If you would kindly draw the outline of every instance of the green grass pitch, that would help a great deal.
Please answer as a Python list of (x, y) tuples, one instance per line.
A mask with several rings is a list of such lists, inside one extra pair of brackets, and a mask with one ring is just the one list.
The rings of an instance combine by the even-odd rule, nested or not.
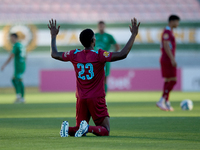
[[(73, 137), (61, 138), (59, 134), (61, 122), (64, 120), (68, 120), (71, 126), (75, 126), (75, 98), (74, 93), (46, 93), (32, 92), (28, 91), (26, 97), (26, 104), (11, 104), (15, 98), (13, 92), (4, 93), (0, 93), (0, 150), (69, 150), (73, 149), (86, 150), (119, 150), (117, 149), (132, 150), (134, 149), (139, 150), (155, 150), (192, 149), (190, 150), (200, 149), (200, 93), (191, 93), (173, 92), (170, 97), (172, 105), (176, 111), (172, 112), (164, 112), (155, 107), (155, 103), (159, 98), (161, 94), (160, 92), (124, 92), (108, 93), (107, 98), (108, 109), (110, 114), (111, 132), (109, 137), (98, 137), (91, 134), (87, 134), (87, 137), (77, 138)], [(181, 101), (187, 98), (193, 100), (194, 104), (194, 109), (191, 111), (182, 111), (179, 106)], [(92, 120), (89, 124), (93, 125)]]

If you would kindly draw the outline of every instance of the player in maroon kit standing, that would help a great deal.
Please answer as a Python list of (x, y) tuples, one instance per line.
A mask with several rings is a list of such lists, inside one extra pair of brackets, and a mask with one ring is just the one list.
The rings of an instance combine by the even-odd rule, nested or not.
[(174, 111), (173, 107), (170, 105), (169, 98), (169, 94), (172, 90), (176, 83), (177, 77), (176, 79), (176, 75), (177, 69), (176, 70), (177, 64), (175, 60), (175, 56), (176, 44), (175, 38), (173, 33), (173, 29), (177, 27), (179, 24), (180, 18), (176, 15), (170, 15), (168, 22), (169, 20), (168, 26), (166, 26), (162, 34), (161, 41), (162, 39), (161, 46), (161, 50), (162, 54), (160, 59), (161, 69), (162, 75), (165, 81), (164, 82), (163, 92), (162, 96), (158, 102), (156, 104), (161, 110), (168, 111)]
[[(59, 31), (60, 26), (56, 27), (56, 19), (54, 23), (53, 18), (48, 26), (50, 30), (51, 34), (51, 56), (55, 59), (62, 61), (69, 61), (73, 64), (76, 75), (76, 95), (77, 99), (76, 106), (76, 127), (69, 127), (69, 123), (67, 121), (63, 121), (60, 133), (61, 137), (67, 137), (68, 135), (72, 136), (79, 137), (89, 132), (99, 136), (108, 136), (110, 131), (109, 115), (107, 109), (105, 98), (104, 80), (105, 76), (104, 67), (106, 62), (117, 61), (126, 58), (131, 49), (138, 31), (140, 23), (138, 25), (135, 18), (131, 20), (132, 26), (130, 26), (131, 36), (124, 48), (119, 52), (108, 52), (101, 49), (94, 51), (95, 43), (96, 39), (94, 33), (91, 29), (86, 29), (81, 32), (79, 37), (80, 41), (85, 48), (82, 50), (77, 49), (66, 52), (58, 52), (56, 45), (56, 37)], [(96, 126), (89, 126), (88, 124), (91, 116)]]

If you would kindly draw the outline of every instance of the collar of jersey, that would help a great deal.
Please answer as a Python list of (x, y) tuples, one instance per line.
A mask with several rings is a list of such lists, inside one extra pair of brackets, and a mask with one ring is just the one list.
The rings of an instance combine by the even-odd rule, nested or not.
[(167, 26), (166, 25), (166, 30), (171, 30), (171, 27)]
[(90, 51), (94, 52), (98, 54), (98, 51), (92, 50), (94, 49), (86, 50), (84, 49), (85, 52), (89, 52)]

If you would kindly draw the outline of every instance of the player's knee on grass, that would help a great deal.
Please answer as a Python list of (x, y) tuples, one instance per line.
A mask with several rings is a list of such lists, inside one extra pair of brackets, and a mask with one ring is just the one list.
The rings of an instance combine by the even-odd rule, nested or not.
[(109, 131), (103, 126), (89, 126), (88, 131), (88, 132), (92, 133), (97, 136), (109, 136)]
[(100, 125), (106, 128), (108, 132), (109, 135), (110, 131), (110, 124), (109, 117), (105, 117), (103, 121)]

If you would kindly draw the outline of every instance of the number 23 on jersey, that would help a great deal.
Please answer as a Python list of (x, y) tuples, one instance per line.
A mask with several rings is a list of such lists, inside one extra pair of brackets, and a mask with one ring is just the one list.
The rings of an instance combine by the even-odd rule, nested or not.
[[(78, 72), (78, 78), (82, 79), (83, 80), (87, 80), (85, 79), (90, 80), (94, 77), (93, 66), (91, 63), (86, 63), (85, 65), (81, 63), (78, 63), (77, 66), (78, 69), (80, 69), (82, 70)], [(82, 75), (85, 73), (89, 73), (85, 75), (86, 76)]]

